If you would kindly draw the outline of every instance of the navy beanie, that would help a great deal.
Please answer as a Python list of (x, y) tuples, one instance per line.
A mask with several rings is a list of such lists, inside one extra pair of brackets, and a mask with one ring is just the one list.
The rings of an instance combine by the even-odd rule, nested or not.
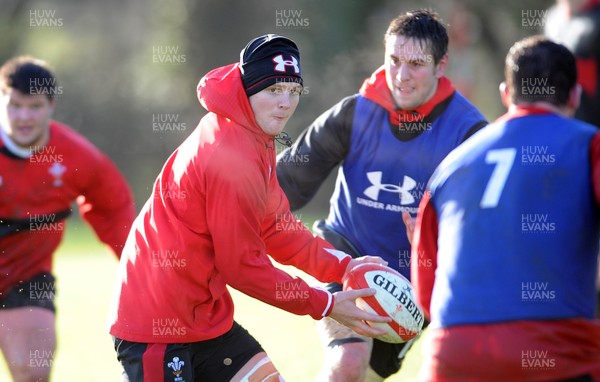
[(278, 82), (295, 82), (303, 85), (301, 74), (299, 52), (297, 45), (291, 40), (285, 37), (273, 34), (268, 34), (256, 38), (250, 41), (240, 53), (240, 66), (242, 77), (243, 86), (248, 97)]

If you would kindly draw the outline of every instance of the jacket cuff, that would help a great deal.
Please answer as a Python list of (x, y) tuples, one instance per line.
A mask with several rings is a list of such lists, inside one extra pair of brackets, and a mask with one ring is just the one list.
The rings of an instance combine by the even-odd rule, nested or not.
[(325, 308), (325, 312), (323, 312), (323, 317), (326, 317), (330, 315), (333, 310), (333, 306), (335, 303), (335, 297), (329, 292), (326, 293), (329, 295), (329, 300), (327, 300), (327, 307)]
[(334, 298), (333, 294), (328, 291), (323, 290), (327, 293), (328, 297), (328, 299), (327, 304), (322, 314), (322, 316), (321, 318), (329, 316), (333, 309), (334, 303)]

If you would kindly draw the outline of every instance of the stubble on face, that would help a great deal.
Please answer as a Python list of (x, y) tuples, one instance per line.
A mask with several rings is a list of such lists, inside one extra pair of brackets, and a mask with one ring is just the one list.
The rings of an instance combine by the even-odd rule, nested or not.
[(403, 110), (412, 110), (427, 102), (436, 92), (439, 78), (443, 76), (447, 60), (446, 55), (436, 64), (430, 48), (425, 41), (410, 38), (400, 35), (389, 35), (386, 39), (385, 65), (386, 75), (386, 81), (396, 106)]

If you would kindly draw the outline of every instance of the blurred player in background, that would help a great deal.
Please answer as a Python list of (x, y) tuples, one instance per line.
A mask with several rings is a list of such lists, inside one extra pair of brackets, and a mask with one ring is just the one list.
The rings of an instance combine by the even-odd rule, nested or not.
[[(410, 246), (407, 237), (397, 234), (404, 229), (403, 217), (408, 221), (416, 215), (418, 204), (429, 176), (442, 159), (454, 148), (487, 123), (483, 115), (454, 88), (450, 80), (444, 76), (447, 61), (448, 34), (446, 28), (436, 14), (424, 9), (401, 14), (391, 22), (384, 37), (385, 49), (384, 64), (366, 80), (358, 93), (345, 98), (325, 112), (304, 131), (297, 142), (278, 157), (277, 173), (279, 181), (289, 200), (292, 210), (299, 209), (311, 200), (331, 171), (340, 165), (328, 219), (315, 223), (315, 232), (338, 248), (355, 256), (379, 255), (406, 277), (410, 277)], [(326, 360), (318, 380), (343, 381), (380, 381), (397, 372), (406, 353), (412, 343), (390, 344), (365, 338), (329, 319), (324, 319), (317, 324), (326, 350)], [(341, 284), (329, 284), (328, 289), (333, 292), (341, 290)]]
[(347, 270), (362, 262), (384, 262), (379, 258), (354, 259), (314, 235), (290, 213), (288, 202), (277, 181), (275, 170), (275, 140), (297, 108), (303, 83), (301, 75), (299, 51), (294, 42), (282, 36), (265, 35), (251, 40), (241, 52), (239, 62), (214, 69), (200, 80), (197, 97), (208, 112), (191, 135), (168, 159), (154, 186), (154, 192), (135, 221), (121, 259), (120, 275), (110, 322), (118, 358), (123, 367), (126, 381), (173, 381), (174, 376), (188, 382), (261, 381), (283, 381), (281, 376), (258, 342), (233, 319), (234, 308), (228, 285), (252, 297), (292, 313), (319, 319), (329, 316), (366, 335), (383, 334), (383, 330), (369, 327), (363, 320), (386, 322), (390, 319), (361, 311), (353, 302), (357, 297), (374, 294), (368, 289), (332, 293), (314, 287), (274, 267), (267, 254), (280, 263), (295, 266), (322, 281), (340, 281)]
[(420, 207), (413, 239), (413, 282), (418, 300), (431, 322), (423, 344), (425, 355), (421, 378), (426, 381), (593, 381), (592, 372), (600, 367), (600, 322), (594, 319), (595, 280), (597, 266), (600, 193), (600, 135), (592, 125), (571, 118), (578, 106), (581, 88), (576, 82), (575, 58), (568, 49), (541, 36), (534, 36), (515, 43), (507, 55), (505, 65), (505, 82), (501, 86), (502, 101), (508, 108), (508, 113), (472, 137), (448, 156), (433, 174)]
[(583, 89), (580, 106), (576, 112), (575, 117), (600, 128), (600, 4), (600, 0), (558, 0), (555, 6), (551, 8), (547, 14), (545, 26), (545, 34), (555, 41), (564, 45), (572, 51), (576, 58), (578, 81)]
[(37, 59), (21, 56), (7, 61), (0, 69), (0, 346), (15, 382), (48, 381), (56, 346), (54, 295), (56, 291), (52, 269), (53, 255), (62, 239), (65, 227), (65, 219), (70, 215), (72, 203), (76, 200), (82, 218), (91, 225), (101, 241), (106, 244), (119, 256), (135, 214), (133, 198), (125, 180), (111, 160), (90, 142), (68, 127), (51, 119), (56, 103), (56, 96), (63, 93), (46, 63)]
[[(558, 0), (555, 6), (549, 10), (545, 26), (545, 32), (548, 37), (568, 47), (575, 56), (577, 65), (578, 81), (583, 88), (580, 106), (575, 113), (575, 117), (592, 124), (600, 128), (600, 0)], [(597, 297), (597, 317), (600, 318), (600, 267), (597, 282), (598, 290)]]

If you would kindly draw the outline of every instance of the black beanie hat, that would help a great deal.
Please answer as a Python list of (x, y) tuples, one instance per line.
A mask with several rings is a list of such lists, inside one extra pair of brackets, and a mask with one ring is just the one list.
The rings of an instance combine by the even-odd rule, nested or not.
[(297, 45), (291, 40), (285, 37), (273, 34), (268, 34), (256, 38), (249, 42), (240, 54), (240, 66), (242, 77), (243, 86), (248, 97), (278, 82), (295, 82), (303, 85), (301, 74), (299, 52)]

